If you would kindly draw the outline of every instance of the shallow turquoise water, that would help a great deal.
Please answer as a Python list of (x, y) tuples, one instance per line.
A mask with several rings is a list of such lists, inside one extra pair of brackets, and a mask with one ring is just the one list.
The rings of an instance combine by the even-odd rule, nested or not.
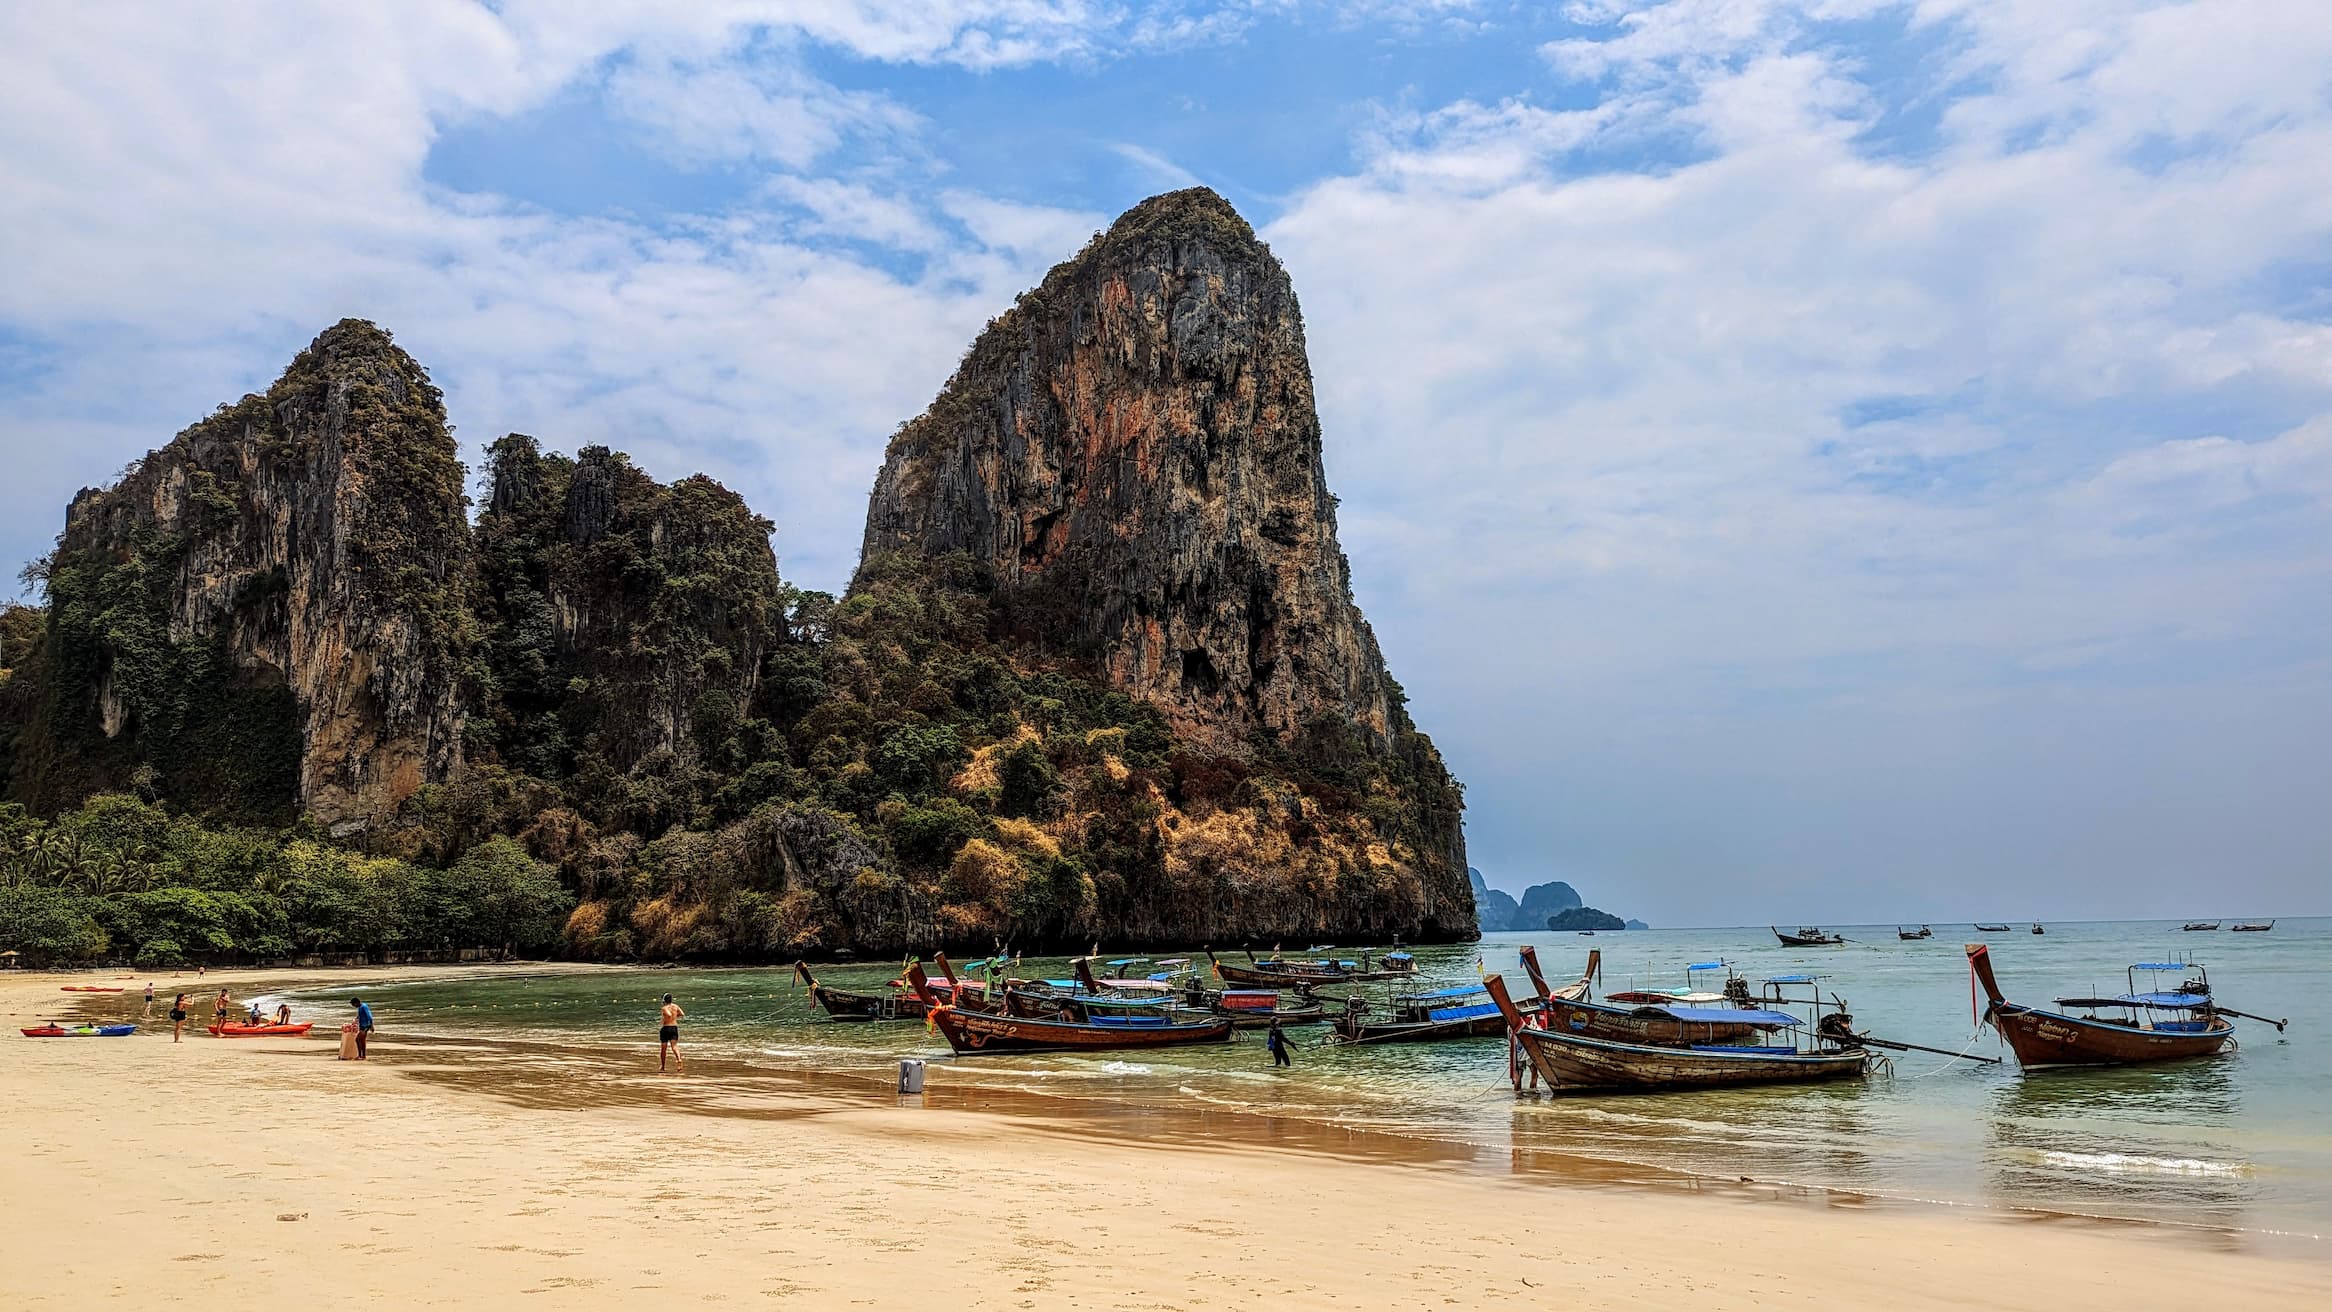
[[(2187, 933), (2163, 922), (2052, 923), (2047, 934), (1974, 935), (1967, 926), (1937, 926), (1935, 939), (1899, 943), (1891, 926), (1837, 927), (1858, 941), (1836, 948), (1782, 949), (1763, 927), (1571, 936), (1497, 934), (1480, 944), (1416, 949), (1427, 980), (1470, 982), (1481, 964), (1521, 981), (1516, 946), (1536, 940), (1551, 979), (1574, 978), (1589, 946), (1605, 951), (1605, 989), (1682, 983), (1683, 963), (1724, 957), (1751, 979), (1812, 969), (1846, 999), (1866, 1032), (1957, 1051), (2007, 1057), (1991, 1032), (1974, 1030), (1962, 942), (1988, 940), (2008, 996), (2034, 1002), (2080, 991), (2121, 992), (2127, 963), (2188, 955), (2206, 965), (2223, 1004), (2292, 1021), (2288, 1034), (2239, 1021), (2240, 1050), (2219, 1059), (2143, 1068), (2034, 1074), (1913, 1053), (1895, 1055), (1893, 1075), (1855, 1084), (1602, 1098), (1516, 1096), (1505, 1082), (1503, 1040), (1298, 1050), (1294, 1070), (1273, 1071), (1253, 1035), (1226, 1047), (1083, 1057), (987, 1057), (941, 1064), (932, 1079), (1140, 1106), (1190, 1103), (1495, 1149), (1544, 1150), (1729, 1178), (1739, 1176), (1980, 1207), (2041, 1209), (2313, 1237), (2332, 1233), (2332, 1136), (2324, 1117), (2332, 1070), (2332, 919), (2280, 920), (2271, 934)], [(918, 1023), (844, 1024), (823, 1019), (783, 967), (480, 979), (443, 978), (366, 989), (386, 1029), (604, 1042), (634, 1036), (652, 1052), (656, 998), (670, 990), (687, 1009), (691, 1048), (771, 1066), (849, 1072), (887, 1080), (900, 1056), (944, 1057), (945, 1044)], [(840, 987), (878, 987), (890, 968), (820, 967), (821, 980)], [(1066, 974), (1062, 962), (1029, 960), (1026, 974)]]

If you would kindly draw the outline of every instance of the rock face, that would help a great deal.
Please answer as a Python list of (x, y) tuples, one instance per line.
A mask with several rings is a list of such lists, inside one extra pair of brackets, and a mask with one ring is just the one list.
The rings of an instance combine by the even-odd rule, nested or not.
[(969, 554), (993, 572), (1012, 629), (1051, 648), (1081, 655), (1118, 687), (1161, 706), (1179, 730), (1227, 751), (1240, 751), (1257, 731), (1283, 739), (1326, 717), (1354, 727), (1385, 748), (1397, 731), (1395, 698), (1374, 638), (1354, 604), (1322, 466), (1321, 438), (1300, 313), (1287, 273), (1226, 201), (1196, 188), (1140, 204), (988, 327), (935, 403), (895, 435), (870, 501), (864, 553)]
[[(945, 569), (964, 562), (992, 588), (993, 630), (1031, 666), (1068, 669), (1159, 708), (1174, 733), (1176, 811), (1160, 827), (1170, 881), (1231, 868), (1214, 854), (1279, 852), (1250, 897), (1241, 878), (1218, 877), (1237, 913), (1211, 920), (1178, 896), (1147, 930), (1162, 941), (1193, 941), (1267, 920), (1293, 934), (1471, 937), (1476, 922), (1464, 859), (1460, 793), (1428, 739), (1417, 731), (1353, 598), (1322, 462), (1322, 439), (1299, 307), (1286, 271), (1222, 197), (1194, 188), (1140, 203), (988, 326), (932, 406), (896, 433), (872, 493), (857, 592), (907, 558)], [(1381, 893), (1339, 900), (1324, 889), (1375, 885)], [(1325, 873), (1304, 880), (1290, 874), (1303, 862)]]
[(117, 786), (74, 761), (78, 743), (90, 743), (101, 775), (109, 753), (160, 771), (150, 786), (196, 810), (258, 796), (289, 781), (300, 808), (337, 833), (361, 829), (460, 765), (463, 716), (456, 680), (467, 542), (461, 472), (439, 393), (422, 369), (373, 324), (346, 320), (320, 335), (267, 392), (227, 406), (135, 464), (116, 486), (77, 495), (47, 574), (53, 615), (52, 691), (35, 733), (49, 761), (18, 770), (20, 788), (46, 777)]
[(496, 716), (495, 747), (506, 761), (547, 779), (570, 775), (583, 757), (619, 773), (660, 752), (692, 765), (723, 744), (753, 701), (766, 652), (783, 636), (783, 592), (767, 520), (753, 514), (735, 494), (701, 475), (662, 485), (604, 446), (584, 447), (575, 458), (542, 454), (533, 438), (513, 433), (491, 447), (489, 501), (477, 527), (481, 618), (497, 695), (478, 699)]

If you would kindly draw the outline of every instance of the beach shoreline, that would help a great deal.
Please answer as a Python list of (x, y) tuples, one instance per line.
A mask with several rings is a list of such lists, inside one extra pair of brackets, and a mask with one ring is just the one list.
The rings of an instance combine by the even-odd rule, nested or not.
[[(1799, 1306), (2089, 1306), (2106, 1294), (2209, 1297), (2216, 1306), (2287, 1306), (2332, 1296), (2320, 1242), (2008, 1210), (1924, 1207), (1795, 1185), (1719, 1180), (1528, 1153), (1472, 1149), (1230, 1112), (1109, 1119), (1036, 1095), (949, 1088), (942, 1070), (920, 1100), (849, 1078), (700, 1058), (687, 1076), (657, 1076), (650, 1033), (628, 1061), (620, 1048), (400, 1035), (389, 1011), (371, 1063), (343, 1066), (323, 1039), (167, 1042), (167, 1035), (41, 1042), (8, 1035), (0, 1087), (23, 1136), (14, 1193), (58, 1201), (0, 1230), (0, 1260), (35, 1307), (158, 1306), (190, 1292), (244, 1306), (278, 1306), (362, 1290), (377, 1298), (453, 1306), (555, 1289), (560, 1307), (611, 1305), (656, 1296), (761, 1296), (806, 1307), (891, 1302), (902, 1282), (967, 1307), (1216, 1306), (1265, 1297), (1295, 1307), (1410, 1301), (1483, 1305), (1564, 1283), (1566, 1306), (1723, 1306), (1785, 1296)], [(530, 964), (220, 972), (156, 982), (158, 1016), (176, 989), (275, 992), (416, 978), (639, 968)], [(0, 979), (0, 1009), (14, 1026), (86, 1011), (135, 1011), (145, 978), (29, 974)], [(63, 983), (124, 983), (124, 995), (61, 994)], [(1725, 1235), (1716, 1252), (1672, 1242), (1691, 1233)], [(208, 1243), (227, 1232), (262, 1249)]]

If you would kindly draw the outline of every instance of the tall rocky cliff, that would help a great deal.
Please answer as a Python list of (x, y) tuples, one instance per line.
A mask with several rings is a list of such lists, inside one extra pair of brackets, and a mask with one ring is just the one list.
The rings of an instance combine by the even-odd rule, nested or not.
[(134, 464), (116, 485), (76, 496), (56, 552), (44, 566), (52, 616), (43, 692), (16, 750), (15, 791), (53, 805), (100, 787), (137, 786), (196, 810), (249, 819), (280, 812), (288, 800), (339, 833), (359, 830), (460, 765), (463, 716), (455, 668), (466, 622), (461, 583), (467, 541), (461, 470), (438, 391), (421, 368), (374, 325), (348, 320), (319, 335), (267, 392), (226, 406)]
[[(103, 790), (240, 825), (315, 820), (362, 853), (319, 854), (294, 830), (193, 844), (201, 862), (233, 855), (193, 887), (245, 887), (249, 942), (358, 947), (445, 946), (382, 889), (469, 886), (451, 872), (542, 865), (574, 900), (558, 936), (569, 953), (618, 958), (1057, 948), (1103, 940), (1131, 948), (1473, 937), (1459, 787), (1413, 722), (1352, 599), (1326, 482), (1300, 314), (1286, 273), (1220, 197), (1192, 190), (1138, 205), (988, 327), (931, 409), (898, 431), (870, 501), (865, 554), (847, 597), (800, 592), (780, 580), (769, 523), (708, 477), (661, 483), (606, 446), (562, 456), (517, 433), (491, 445), (475, 525), (438, 392), (381, 329), (351, 320), (323, 333), (268, 392), (224, 408), (72, 506), (57, 552), (44, 565), (46, 612), (0, 610), (0, 781), (44, 825)], [(186, 863), (138, 853), (138, 880), (178, 878)], [(350, 900), (318, 893), (316, 870), (343, 867)], [(105, 816), (146, 805), (116, 796), (87, 803)]]
[(1141, 203), (988, 327), (933, 405), (894, 436), (871, 498), (864, 553), (969, 554), (991, 569), (1014, 627), (1025, 637), (1084, 656), (1116, 686), (1161, 706), (1178, 728), (1223, 749), (1240, 750), (1257, 729), (1285, 740), (1322, 718), (1357, 727), (1385, 749), (1398, 729), (1391, 688), (1373, 636), (1354, 605), (1322, 463), (1322, 438), (1299, 308), (1286, 271), (1222, 197), (1198, 187)]
[[(1027, 657), (1087, 672), (1164, 712), (1185, 752), (1283, 769), (1314, 812), (1290, 825), (1263, 816), (1263, 827), (1387, 842), (1413, 891), (1406, 914), (1410, 931), (1462, 933), (1474, 922), (1456, 787), (1414, 724), (1351, 595), (1348, 563), (1338, 543), (1300, 310), (1287, 273), (1241, 217), (1216, 193), (1194, 187), (1139, 204), (987, 327), (932, 406), (894, 435), (870, 499), (862, 568), (897, 557), (971, 560), (992, 588), (997, 632)], [(1329, 934), (1347, 928), (1325, 904), (1305, 926)]]
[(585, 759), (620, 774), (660, 752), (692, 764), (716, 751), (755, 697), (765, 656), (783, 632), (783, 590), (770, 540), (772, 526), (727, 489), (701, 475), (663, 486), (603, 445), (584, 447), (575, 458), (543, 454), (532, 437), (512, 434), (489, 450), (490, 491), (476, 531), (481, 583), (479, 603), (495, 686), (478, 700), (493, 714), (492, 746), (502, 759), (547, 779), (571, 775)]

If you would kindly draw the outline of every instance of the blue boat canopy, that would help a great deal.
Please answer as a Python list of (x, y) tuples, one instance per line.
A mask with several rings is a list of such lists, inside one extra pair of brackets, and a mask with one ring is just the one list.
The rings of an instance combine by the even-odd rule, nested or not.
[(1748, 1024), (1763, 1027), (1792, 1027), (1802, 1023), (1798, 1017), (1790, 1013), (1775, 1010), (1736, 1008), (1711, 1008), (1664, 1005), (1657, 1009), (1680, 1021), (1691, 1023), (1725, 1023)]
[(1688, 964), (1685, 969), (1691, 972), (1720, 969), (1730, 964), (1723, 960)]
[(1402, 995), (1396, 999), (1401, 1002), (1422, 1002), (1466, 997), (1486, 992), (1486, 986), (1478, 984), (1470, 986), (1458, 986), (1422, 993)]
[(2192, 968), (2188, 963), (2174, 962), (2141, 962), (2131, 964), (2130, 969), (2137, 970), (2160, 971), (2182, 971)]
[(2152, 992), (2119, 996), (2114, 1000), (2125, 1005), (2176, 1010), (2191, 1010), (2205, 1008), (2212, 1004), (2210, 997), (2206, 995), (2170, 992)]
[(1812, 974), (1795, 974), (1771, 977), (1764, 981), (1771, 984), (1803, 984), (1814, 983), (1823, 977)]
[(1457, 1006), (1433, 1009), (1428, 1012), (1428, 1019), (1434, 1022), (1450, 1022), (1483, 1019), (1499, 1014), (1496, 1003), (1483, 1003), (1465, 1006)]

